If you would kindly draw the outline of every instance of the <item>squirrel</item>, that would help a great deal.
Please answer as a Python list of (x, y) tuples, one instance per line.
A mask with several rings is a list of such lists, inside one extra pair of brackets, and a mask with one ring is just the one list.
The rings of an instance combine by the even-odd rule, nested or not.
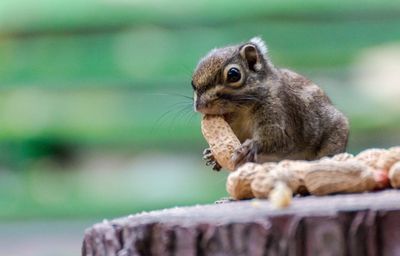
[[(191, 83), (194, 91), (194, 108), (196, 112), (211, 115), (222, 115), (242, 144), (234, 153), (232, 159), (237, 167), (246, 162), (252, 162), (261, 163), (269, 161), (278, 161), (286, 159), (295, 160), (313, 160), (328, 156), (332, 156), (345, 151), (349, 133), (349, 122), (345, 115), (332, 105), (331, 101), (321, 88), (308, 79), (288, 69), (278, 68), (273, 65), (269, 57), (266, 44), (260, 37), (255, 37), (245, 43), (211, 50), (207, 55), (200, 60), (193, 74)], [(207, 160), (207, 165), (212, 165), (214, 170), (222, 169), (213, 157), (209, 148), (203, 152), (203, 158)]]

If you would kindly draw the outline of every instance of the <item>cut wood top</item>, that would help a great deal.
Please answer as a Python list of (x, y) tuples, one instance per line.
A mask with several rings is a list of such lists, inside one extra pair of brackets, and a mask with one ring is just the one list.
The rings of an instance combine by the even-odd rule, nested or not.
[(400, 255), (400, 190), (387, 190), (360, 194), (337, 195), (318, 197), (314, 196), (296, 197), (287, 209), (273, 209), (268, 200), (258, 200), (242, 201), (219, 204), (178, 207), (162, 210), (141, 213), (109, 221), (105, 220), (86, 230), (82, 250), (82, 255), (195, 255), (386, 255)]
[(288, 208), (284, 209), (276, 209), (272, 207), (268, 200), (250, 200), (231, 202), (221, 204), (199, 205), (184, 207), (176, 207), (168, 209), (146, 212), (141, 213), (105, 222), (96, 225), (136, 225), (140, 223), (161, 222), (179, 222), (181, 225), (186, 223), (190, 225), (196, 222), (221, 223), (241, 221), (250, 221), (260, 217), (279, 215), (301, 215), (305, 216), (318, 215), (327, 215), (334, 214), (341, 211), (357, 211), (370, 209), (373, 210), (400, 210), (400, 190), (387, 190), (383, 191), (357, 194), (334, 195), (318, 197), (316, 196), (296, 197)]

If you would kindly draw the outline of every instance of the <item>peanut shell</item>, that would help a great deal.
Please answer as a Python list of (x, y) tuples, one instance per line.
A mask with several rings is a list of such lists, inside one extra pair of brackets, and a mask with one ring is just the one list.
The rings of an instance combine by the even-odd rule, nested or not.
[(400, 162), (397, 162), (390, 168), (389, 173), (389, 178), (391, 186), (395, 188), (400, 188)]
[(235, 167), (233, 162), (231, 159), (233, 154), (236, 149), (240, 147), (241, 143), (240, 142), (229, 125), (222, 116), (214, 115), (204, 115), (201, 124), (201, 129), (204, 137), (208, 143), (210, 147), (212, 153), (217, 162), (224, 168), (230, 171), (234, 171)]
[(382, 154), (384, 154), (389, 151), (386, 150), (386, 149), (370, 148), (372, 149), (368, 149), (361, 152), (357, 155), (355, 156), (355, 160), (356, 160), (365, 164), (376, 169), (378, 169), (377, 163)]
[(374, 179), (374, 174), (373, 169), (362, 163), (356, 161), (350, 160), (344, 162), (332, 160), (328, 160), (326, 161), (321, 161), (310, 165), (304, 177), (304, 183), (309, 192), (314, 195), (324, 195), (343, 192), (348, 193), (371, 191), (377, 186), (376, 182)]
[(240, 167), (234, 172), (230, 173), (227, 179), (226, 188), (231, 197), (237, 200), (255, 198), (251, 190), (251, 186), (250, 185), (255, 175), (261, 167), (261, 165), (253, 163), (246, 163)]
[(251, 187), (251, 184), (255, 178), (255, 176), (261, 173), (265, 173), (267, 172), (276, 166), (276, 163), (266, 163), (262, 164), (250, 163), (246, 163), (239, 167), (236, 171), (231, 173), (228, 177), (226, 186), (227, 190), (231, 197), (238, 199), (247, 199), (254, 198), (255, 196)]

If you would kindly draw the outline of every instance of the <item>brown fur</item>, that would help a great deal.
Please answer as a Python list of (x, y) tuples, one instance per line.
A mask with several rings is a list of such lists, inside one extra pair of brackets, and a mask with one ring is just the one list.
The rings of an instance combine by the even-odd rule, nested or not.
[[(195, 90), (195, 109), (204, 114), (215, 114), (224, 115), (235, 133), (243, 144), (233, 157), (237, 165), (250, 161), (260, 162), (271, 161), (278, 161), (284, 159), (301, 159), (310, 160), (332, 155), (345, 151), (349, 130), (347, 118), (331, 104), (330, 100), (320, 88), (308, 79), (292, 71), (274, 67), (266, 54), (266, 49), (261, 49), (263, 45), (256, 44), (262, 40), (257, 39), (244, 44), (217, 49), (212, 51), (200, 61), (194, 73), (192, 83)], [(238, 83), (228, 83), (224, 70), (230, 63), (239, 67), (242, 78)]]

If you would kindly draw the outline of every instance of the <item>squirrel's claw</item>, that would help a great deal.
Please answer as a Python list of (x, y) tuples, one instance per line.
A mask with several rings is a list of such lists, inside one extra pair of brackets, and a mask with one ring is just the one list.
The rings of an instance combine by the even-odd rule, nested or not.
[(206, 148), (203, 152), (203, 159), (206, 160), (206, 165), (208, 166), (212, 166), (212, 169), (216, 171), (218, 171), (222, 168), (215, 159), (212, 153), (210, 148)]

